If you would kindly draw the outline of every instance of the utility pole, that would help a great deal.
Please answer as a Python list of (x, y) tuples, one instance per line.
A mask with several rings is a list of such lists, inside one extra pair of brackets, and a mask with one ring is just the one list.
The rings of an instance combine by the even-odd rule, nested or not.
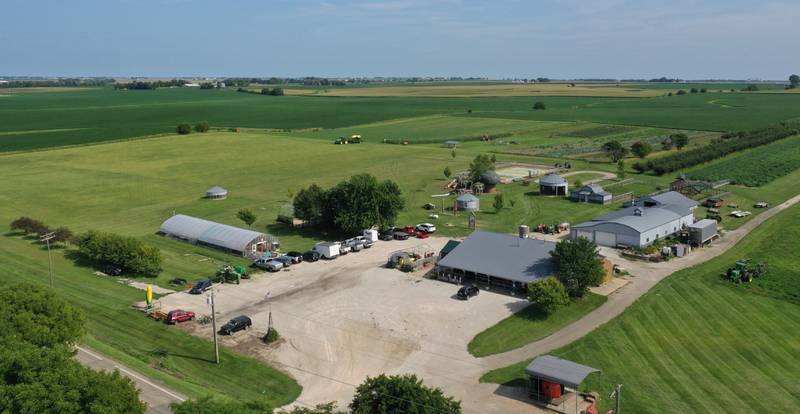
[(265, 297), (268, 303), (269, 310), (268, 313), (268, 322), (267, 337), (268, 337), (272, 330), (273, 326), (273, 322), (271, 308), (271, 302), (270, 298), (271, 294), (271, 291), (268, 291)]
[(219, 356), (219, 351), (217, 335), (216, 323), (215, 302), (214, 289), (212, 288), (209, 296), (208, 297), (208, 302), (211, 307), (212, 317), (212, 323), (213, 337), (215, 356), (215, 363), (218, 364), (220, 363)]
[(52, 257), (51, 252), (50, 245), (49, 241), (55, 237), (55, 232), (50, 232), (45, 234), (40, 237), (40, 241), (45, 242), (47, 246), (48, 253), (49, 271), (49, 281), (50, 287), (52, 290), (54, 281)]
[(621, 392), (622, 384), (617, 384), (615, 390), (615, 414), (620, 414), (620, 408)]

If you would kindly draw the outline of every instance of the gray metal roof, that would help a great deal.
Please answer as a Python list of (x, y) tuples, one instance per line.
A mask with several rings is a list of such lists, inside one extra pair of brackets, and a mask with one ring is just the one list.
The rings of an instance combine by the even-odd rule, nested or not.
[(696, 228), (701, 229), (717, 225), (716, 221), (712, 219), (703, 219), (688, 226), (691, 228)]
[(439, 266), (470, 271), (504, 279), (525, 283), (531, 282), (553, 275), (554, 269), (551, 260), (550, 252), (555, 248), (556, 243), (537, 239), (522, 239), (517, 236), (476, 230), (439, 262)]
[(531, 363), (524, 371), (530, 376), (565, 385), (576, 390), (588, 375), (597, 372), (601, 372), (598, 369), (549, 355), (544, 355), (536, 358)]
[(596, 183), (592, 183), (584, 186), (577, 192), (583, 194), (589, 194), (608, 195), (610, 194), (603, 189), (603, 187)]
[[(575, 228), (587, 228), (603, 223), (615, 223), (629, 227), (634, 230), (641, 233), (691, 214), (693, 209), (697, 206), (697, 202), (673, 191), (649, 197), (639, 201), (635, 205), (597, 217), (590, 221), (571, 226)], [(644, 201), (649, 201), (657, 204), (652, 207), (644, 207)], [(642, 211), (641, 215), (634, 214), (637, 209)]]
[(539, 179), (539, 183), (545, 185), (563, 185), (567, 183), (566, 179), (557, 174), (551, 173), (547, 174)]
[(241, 252), (245, 250), (246, 246), (255, 240), (267, 236), (266, 234), (185, 215), (179, 214), (166, 220), (160, 227), (160, 232), (169, 235), (193, 242), (199, 242), (232, 250)]
[(210, 188), (209, 188), (206, 193), (209, 194), (219, 194), (217, 195), (227, 194), (228, 192), (225, 188), (218, 186), (214, 186)]
[(467, 193), (463, 194), (456, 199), (459, 201), (465, 202), (470, 201), (475, 201), (479, 200), (479, 198), (470, 193)]
[(460, 141), (454, 140), (448, 140), (444, 142), (444, 144), (453, 145), (457, 145), (461, 143)]
[(698, 202), (687, 197), (675, 191), (670, 191), (656, 195), (647, 197), (646, 196), (645, 201), (654, 201), (661, 205), (668, 205), (683, 208), (681, 209), (690, 210), (698, 206)]

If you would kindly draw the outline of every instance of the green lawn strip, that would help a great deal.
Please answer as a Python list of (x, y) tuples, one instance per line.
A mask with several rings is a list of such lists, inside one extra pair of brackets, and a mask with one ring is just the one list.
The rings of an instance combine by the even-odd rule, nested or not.
[[(722, 256), (706, 263), (680, 271), (661, 282), (621, 315), (583, 338), (552, 353), (559, 356), (600, 368), (604, 373), (588, 378), (584, 388), (609, 394), (617, 382), (624, 384), (623, 409), (629, 412), (744, 412), (791, 411), (800, 397), (800, 358), (796, 333), (800, 327), (800, 307), (779, 290), (793, 290), (799, 278), (795, 269), (800, 265), (800, 258), (785, 252), (797, 250), (800, 231), (793, 223), (800, 221), (800, 207), (796, 206), (771, 219)], [(775, 269), (764, 278), (747, 285), (736, 285), (722, 279), (721, 275), (730, 264), (742, 256), (775, 263)], [(524, 369), (529, 360), (485, 373), (480, 381), (517, 386), (524, 385)], [(611, 400), (601, 401), (601, 411), (610, 408)], [(761, 290), (762, 284), (774, 284), (771, 292)]]
[(608, 300), (606, 296), (589, 293), (582, 299), (572, 302), (567, 306), (558, 310), (548, 317), (530, 305), (522, 310), (504, 319), (497, 324), (485, 330), (474, 337), (468, 345), (469, 352), (476, 357), (482, 357), (512, 350), (546, 337), (586, 315), (600, 306)]
[[(221, 365), (213, 364), (213, 343), (191, 335), (177, 328), (153, 321), (142, 313), (129, 308), (131, 304), (144, 299), (144, 291), (118, 284), (114, 279), (94, 275), (91, 268), (79, 266), (64, 257), (60, 250), (54, 253), (55, 287), (56, 291), (83, 309), (87, 316), (88, 344), (148, 376), (154, 371), (161, 373), (155, 377), (191, 397), (211, 395), (240, 399), (263, 399), (276, 406), (287, 404), (299, 395), (301, 388), (296, 382), (285, 374), (255, 359), (243, 356), (225, 347), (221, 348)], [(1, 236), (0, 241), (4, 254), (0, 264), (0, 281), (12, 283), (21, 280), (44, 284), (48, 283), (47, 260), (46, 250), (28, 240), (13, 236)]]

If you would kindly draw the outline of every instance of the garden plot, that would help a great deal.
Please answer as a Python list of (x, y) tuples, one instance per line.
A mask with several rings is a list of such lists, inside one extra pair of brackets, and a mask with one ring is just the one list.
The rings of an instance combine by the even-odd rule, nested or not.
[[(336, 400), (345, 403), (352, 397), (354, 387), (367, 377), (385, 373), (414, 373), (423, 378), (427, 384), (438, 386), (466, 402), (483, 368), (479, 361), (469, 355), (466, 346), (474, 335), (528, 304), (524, 299), (484, 291), (468, 301), (455, 300), (456, 285), (423, 278), (419, 273), (410, 274), (382, 267), (391, 251), (416, 245), (421, 241), (411, 239), (406, 241), (378, 242), (370, 249), (333, 260), (299, 264), (284, 272), (258, 276), (239, 285), (220, 285), (217, 294), (218, 325), (235, 316), (248, 315), (253, 321), (253, 329), (222, 338), (221, 343), (238, 351), (265, 360), (291, 373), (304, 387), (299, 400), (308, 405)], [(162, 309), (182, 308), (196, 312), (199, 316), (209, 314), (205, 296), (179, 293), (162, 298)], [(270, 310), (276, 327), (282, 338), (276, 345), (265, 346), (260, 340), (267, 327)], [(191, 323), (182, 326), (194, 334), (211, 339), (211, 326)], [(439, 251), (447, 239), (434, 237), (424, 241)]]

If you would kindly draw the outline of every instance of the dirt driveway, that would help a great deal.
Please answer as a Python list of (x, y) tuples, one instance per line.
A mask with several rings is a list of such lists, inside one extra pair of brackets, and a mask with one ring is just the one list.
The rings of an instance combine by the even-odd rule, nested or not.
[[(390, 252), (425, 242), (438, 252), (448, 239), (432, 238), (426, 240), (378, 242), (370, 249), (333, 260), (299, 264), (283, 272), (258, 276), (239, 285), (219, 285), (217, 292), (218, 323), (223, 323), (232, 317), (242, 314), (252, 317), (254, 329), (223, 338), (221, 343), (242, 353), (255, 356), (284, 369), (297, 379), (304, 388), (298, 404), (313, 404), (331, 401), (350, 402), (355, 387), (369, 375), (404, 373), (414, 373), (423, 378), (427, 384), (441, 387), (464, 401), (464, 406), (478, 408), (467, 401), (478, 377), (486, 367), (467, 353), (467, 343), (478, 333), (526, 305), (525, 299), (485, 291), (465, 302), (454, 298), (458, 286), (382, 267)], [(204, 315), (210, 313), (205, 296), (176, 293), (161, 299), (164, 309), (183, 308)], [(266, 330), (270, 308), (273, 315), (274, 325), (283, 338), (277, 346), (264, 346), (258, 339)], [(211, 326), (192, 323), (182, 326), (201, 337), (211, 338)]]

